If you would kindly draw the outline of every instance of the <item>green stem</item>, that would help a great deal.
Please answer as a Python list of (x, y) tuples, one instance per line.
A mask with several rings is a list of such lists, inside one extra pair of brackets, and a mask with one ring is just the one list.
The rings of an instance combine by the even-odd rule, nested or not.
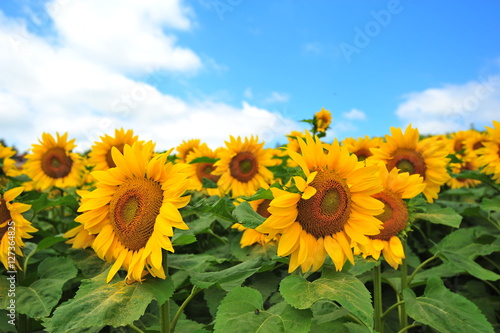
[(134, 331), (138, 333), (144, 333), (144, 331), (132, 324), (128, 324), (130, 325), (126, 325)]
[(405, 303), (405, 301), (404, 300), (400, 300), (388, 308), (382, 315), (382, 319), (386, 319), (384, 318), (393, 310), (399, 306)]
[(414, 323), (410, 325), (408, 325), (399, 331), (398, 332), (398, 333), (402, 333), (407, 331), (411, 328), (421, 326), (421, 324), (419, 323)]
[[(163, 333), (169, 333), (170, 331), (170, 299), (167, 299), (160, 307), (160, 332)], [(166, 277), (167, 275), (168, 277), (168, 256), (167, 251), (163, 251), (163, 265)]]
[(416, 268), (408, 278), (407, 281), (407, 285), (410, 285), (412, 281), (418, 272), (420, 270), (424, 267), (430, 262), (435, 259), (438, 258), (437, 253), (423, 262)]
[(379, 332), (383, 332), (382, 323), (382, 313), (383, 309), (382, 304), (382, 293), (381, 270), (381, 265), (377, 265), (373, 270), (373, 274), (374, 296), (374, 316), (375, 330)]
[(173, 333), (175, 329), (177, 323), (183, 311), (187, 305), (202, 289), (195, 286), (194, 285), (190, 294), (184, 301), (179, 308), (174, 317), (172, 321), (170, 329), (170, 333)]
[[(408, 286), (408, 271), (407, 260), (403, 258), (403, 262), (401, 268), (401, 292), (400, 299), (403, 299), (402, 293)], [(404, 303), (398, 308), (399, 310), (400, 320), (400, 327), (404, 327), (408, 326), (408, 318), (406, 312), (406, 307)], [(403, 247), (406, 248), (406, 241), (403, 242)]]

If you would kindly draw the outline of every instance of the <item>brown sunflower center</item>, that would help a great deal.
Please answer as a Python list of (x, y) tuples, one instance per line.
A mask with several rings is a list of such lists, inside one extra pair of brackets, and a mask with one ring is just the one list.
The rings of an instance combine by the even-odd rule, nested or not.
[(473, 150), (476, 150), (483, 147), (483, 145), (482, 141), (477, 141), (473, 146)]
[(406, 205), (399, 195), (386, 190), (372, 196), (384, 203), (384, 212), (376, 217), (383, 222), (383, 228), (378, 235), (368, 236), (373, 239), (377, 239), (389, 241), (391, 237), (397, 235), (398, 233), (406, 228), (409, 216)]
[(392, 159), (388, 161), (387, 166), (388, 170), (392, 170), (394, 167), (398, 168), (400, 173), (403, 172), (407, 172), (410, 174), (419, 174), (425, 178), (426, 165), (423, 156), (418, 152), (412, 149), (404, 148), (399, 148), (394, 151)]
[(213, 163), (205, 162), (203, 163), (197, 163), (196, 170), (197, 178), (201, 181), (205, 178), (209, 179), (215, 183), (219, 180), (220, 176), (212, 174), (213, 170), (214, 170)]
[(163, 191), (159, 183), (150, 179), (140, 178), (126, 179), (126, 182), (119, 186), (110, 203), (109, 216), (115, 233), (123, 245), (130, 250), (138, 250), (144, 247), (149, 239), (154, 229), (155, 222), (161, 208), (163, 199)]
[(271, 201), (270, 199), (264, 199), (258, 206), (256, 212), (262, 216), (266, 218), (270, 216), (271, 215), (268, 211), (269, 206)]
[(463, 140), (459, 140), (461, 139), (455, 141), (454, 148), (455, 152), (458, 152), (462, 150), (463, 148)]
[(71, 157), (67, 155), (65, 149), (61, 147), (56, 147), (48, 149), (42, 156), (41, 159), (41, 166), (42, 170), (45, 174), (51, 178), (55, 179), (62, 178), (66, 177), (71, 171), (73, 163)]
[(247, 152), (241, 152), (234, 156), (231, 160), (229, 167), (231, 176), (237, 180), (241, 182), (247, 182), (253, 179), (253, 177), (257, 174), (258, 170), (258, 165), (257, 160), (255, 155), (251, 152), (245, 151)]
[[(10, 212), (7, 207), (6, 202), (4, 199), (0, 199), (0, 225), (11, 220), (12, 220), (10, 213)], [(7, 223), (4, 227), (0, 227), (0, 240), (1, 240), (8, 229)]]
[(297, 205), (298, 213), (297, 222), (301, 225), (304, 230), (318, 239), (319, 238), (335, 234), (343, 230), (345, 224), (349, 218), (351, 210), (351, 201), (350, 192), (347, 183), (334, 172), (329, 170), (325, 171), (319, 171), (312, 183), (310, 185), (318, 191), (309, 200), (300, 199)]
[(353, 153), (357, 156), (358, 160), (359, 161), (363, 161), (367, 158), (372, 155), (368, 148), (362, 148)]
[[(109, 168), (117, 167), (113, 160), (112, 158), (112, 154), (111, 152), (112, 148), (111, 146), (105, 157), (107, 163)], [(124, 147), (124, 143), (113, 146), (115, 147), (123, 154)]]

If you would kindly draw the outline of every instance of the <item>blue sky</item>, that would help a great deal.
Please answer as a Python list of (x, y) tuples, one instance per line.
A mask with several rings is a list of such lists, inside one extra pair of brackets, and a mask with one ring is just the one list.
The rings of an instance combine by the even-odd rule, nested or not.
[(423, 133), (437, 134), (474, 127), (480, 130), (498, 118), (500, 107), (500, 1), (439, 1), (421, 0), (379, 1), (310, 1), (264, 0), (144, 1), (139, 5), (133, 1), (62, 0), (42, 1), (0, 1), (0, 137), (24, 150), (44, 132), (68, 131), (84, 151), (102, 134), (111, 134), (115, 127), (131, 128), (142, 138), (155, 140), (159, 149), (167, 149), (191, 138), (199, 138), (213, 146), (222, 145), (229, 135), (257, 135), (270, 144), (284, 142), (286, 133), (307, 127), (298, 120), (309, 118), (322, 108), (330, 110), (334, 118), (328, 139), (365, 136), (384, 136), (392, 126), (403, 127), (412, 122)]

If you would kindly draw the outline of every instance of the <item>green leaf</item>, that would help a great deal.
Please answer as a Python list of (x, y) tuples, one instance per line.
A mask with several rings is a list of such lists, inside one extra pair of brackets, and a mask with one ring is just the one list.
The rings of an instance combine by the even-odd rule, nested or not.
[(492, 325), (487, 321), (485, 317), (475, 305), (464, 297), (454, 293), (446, 288), (440, 278), (436, 277), (432, 277), (428, 279), (426, 288), (423, 296), (417, 297), (411, 289), (405, 289), (403, 292), (407, 314), (412, 318), (417, 321), (430, 326), (440, 332), (449, 333), (465, 332), (470, 333), (474, 332), (483, 333), (494, 333)]
[(62, 257), (50, 257), (41, 262), (38, 268), (38, 280), (34, 281), (29, 287), (19, 286), (16, 291), (17, 305), (17, 311), (33, 318), (41, 318), (48, 317), (53, 309), (58, 303), (62, 295), (62, 289), (64, 284), (69, 280), (73, 278), (77, 275), (77, 269), (70, 259)]
[(455, 228), (459, 228), (462, 218), (462, 216), (457, 213), (450, 207), (442, 208), (437, 205), (430, 205), (430, 204), (426, 206), (426, 213), (418, 213), (414, 215), (415, 218), (425, 220), (435, 224), (440, 224), (450, 226)]
[(190, 244), (196, 242), (197, 240), (195, 236), (191, 234), (181, 234), (178, 232), (176, 233), (172, 239), (172, 242), (173, 246), (184, 245)]
[(254, 229), (263, 223), (266, 219), (255, 211), (248, 202), (245, 201), (241, 203), (233, 210), (232, 214), (235, 219), (245, 227)]
[(75, 210), (78, 208), (78, 203), (76, 199), (73, 195), (68, 195), (54, 199), (49, 199), (47, 194), (42, 193), (39, 198), (28, 203), (32, 205), (32, 208), (35, 214), (45, 209), (57, 206), (62, 206), (69, 207)]
[(173, 294), (173, 283), (168, 278), (164, 281), (148, 276), (144, 282), (140, 283), (126, 284), (124, 280), (116, 276), (107, 284), (106, 279), (109, 269), (101, 274), (91, 279), (84, 280), (74, 298), (60, 305), (54, 312), (52, 319), (44, 323), (49, 332), (66, 332), (72, 330), (78, 330), (95, 327), (100, 327), (109, 325), (115, 327), (124, 326), (132, 323), (143, 315), (148, 305), (153, 299), (157, 299), (160, 304), (164, 302)]
[(256, 200), (267, 199), (271, 200), (274, 198), (271, 190), (269, 189), (264, 189), (262, 188), (258, 190), (254, 195), (243, 198), (247, 201), (252, 201)]
[(205, 188), (218, 188), (218, 186), (216, 182), (212, 181), (212, 180), (205, 177), (203, 177), (202, 180), (202, 187)]
[(231, 211), (234, 209), (234, 205), (227, 200), (228, 199), (224, 197), (222, 198), (221, 198), (209, 208), (209, 211), (214, 215), (220, 219), (233, 223), (237, 223), (237, 220), (231, 215)]
[(472, 259), (468, 257), (464, 256), (459, 253), (456, 253), (448, 251), (440, 251), (439, 255), (444, 258), (450, 263), (458, 269), (465, 271), (481, 280), (486, 280), (495, 281), (500, 279), (500, 275), (486, 269), (481, 266)]
[(40, 250), (42, 250), (51, 247), (51, 246), (56, 244), (67, 240), (68, 239), (61, 236), (54, 236), (52, 237), (48, 237), (43, 239), (38, 243), (37, 247), (37, 251)]
[(309, 308), (316, 302), (322, 299), (335, 301), (339, 303), (362, 321), (368, 327), (373, 327), (373, 310), (370, 293), (359, 279), (349, 274), (330, 271), (317, 280), (310, 282), (300, 276), (292, 275), (286, 277), (280, 284), (280, 291), (285, 300), (294, 307), (300, 309), (305, 309)]
[(202, 163), (212, 163), (212, 164), (218, 161), (220, 159), (218, 158), (212, 158), (204, 156), (203, 157), (199, 157), (194, 159), (189, 162), (189, 164)]
[(500, 196), (497, 196), (492, 199), (486, 198), (481, 201), (480, 206), (483, 210), (489, 211), (500, 212)]
[(172, 268), (183, 270), (199, 272), (203, 272), (209, 267), (215, 264), (221, 263), (226, 260), (207, 254), (168, 254), (168, 266)]
[(214, 285), (218, 285), (223, 289), (228, 291), (240, 286), (247, 278), (255, 273), (262, 267), (263, 263), (261, 258), (257, 258), (244, 262), (226, 269), (213, 272), (189, 272), (192, 283), (200, 288), (208, 288)]
[(84, 278), (89, 278), (94, 277), (99, 274), (100, 274), (110, 266), (110, 264), (98, 257), (95, 251), (86, 249), (70, 249), (70, 257), (81, 272)]
[(309, 332), (312, 317), (310, 311), (294, 309), (285, 303), (279, 304), (266, 311), (263, 307), (263, 301), (262, 296), (258, 291), (248, 287), (238, 287), (226, 295), (219, 306), (215, 321), (214, 332), (234, 332), (237, 326), (239, 333), (252, 333), (256, 332), (263, 333), (285, 332), (296, 333)]

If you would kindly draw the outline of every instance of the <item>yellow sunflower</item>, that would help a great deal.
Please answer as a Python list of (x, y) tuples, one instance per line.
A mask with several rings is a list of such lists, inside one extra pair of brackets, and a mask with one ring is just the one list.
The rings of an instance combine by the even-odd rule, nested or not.
[(488, 135), (483, 132), (479, 132), (475, 130), (468, 130), (467, 133), (468, 133), (467, 137), (464, 141), (463, 145), (465, 150), (464, 154), (471, 158), (477, 158), (478, 154), (478, 150), (483, 147), (485, 142), (489, 141)]
[(438, 196), (441, 186), (447, 182), (450, 177), (447, 171), (446, 167), (449, 161), (446, 157), (449, 153), (446, 140), (437, 140), (432, 137), (420, 140), (418, 129), (413, 129), (410, 124), (404, 132), (399, 128), (391, 127), (391, 135), (385, 135), (386, 141), (378, 148), (370, 149), (373, 154), (369, 159), (370, 163), (381, 161), (385, 163), (388, 169), (397, 168), (402, 172), (408, 172), (411, 174), (420, 174), (424, 179), (426, 186), (423, 192), (428, 202), (432, 203)]
[(116, 148), (112, 148), (112, 158), (117, 167), (102, 171), (96, 171), (92, 173), (96, 180), (96, 189), (90, 192), (82, 192), (82, 202), (78, 210), (83, 213), (75, 219), (91, 235), (95, 235), (92, 246), (99, 257), (113, 263), (107, 278), (108, 283), (122, 266), (127, 270), (127, 281), (141, 281), (143, 276), (148, 272), (153, 276), (162, 278), (166, 277), (162, 264), (162, 249), (174, 252), (170, 238), (173, 234), (173, 227), (185, 230), (189, 229), (178, 210), (188, 204), (191, 196), (182, 196), (191, 184), (184, 172), (186, 165), (166, 162), (168, 155), (172, 150), (151, 158), (153, 143), (149, 141), (143, 145), (136, 142), (131, 146), (125, 144), (123, 154)]
[(314, 119), (315, 129), (316, 127), (317, 132), (325, 132), (329, 127), (331, 123), (332, 119), (331, 113), (327, 110), (323, 108), (320, 111), (315, 114)]
[[(241, 223), (235, 223), (231, 228), (237, 229), (243, 233), (240, 243), (242, 248), (258, 243), (264, 246), (266, 244), (272, 241), (276, 241), (278, 237), (271, 239), (266, 235), (254, 229), (244, 227)], [(263, 217), (268, 218), (270, 215), (269, 211), (267, 210), (271, 201), (270, 199), (261, 199), (248, 202), (255, 211)]]
[(347, 138), (342, 141), (342, 145), (346, 147), (350, 153), (356, 155), (359, 161), (363, 161), (372, 155), (370, 148), (379, 148), (383, 141), (382, 138), (377, 137), (371, 138), (367, 135), (365, 137), (361, 137), (356, 139), (354, 138)]
[(0, 165), (2, 165), (0, 172), (0, 179), (5, 175), (10, 177), (14, 177), (19, 175), (22, 173), (18, 169), (16, 165), (16, 161), (12, 157), (16, 155), (16, 152), (13, 148), (4, 146), (1, 142), (0, 145)]
[(492, 179), (499, 183), (500, 183), (500, 122), (496, 121), (493, 121), (493, 128), (487, 127), (488, 135), (488, 141), (483, 142), (484, 147), (479, 149), (478, 154), (479, 152), (480, 156), (477, 161), (482, 168), (482, 172), (486, 174), (492, 175)]
[[(479, 166), (478, 159), (467, 156), (463, 156), (459, 154), (456, 157), (462, 160), (462, 163), (450, 163), (451, 172), (454, 174), (459, 174), (463, 172), (468, 171), (479, 170)], [(452, 189), (463, 188), (463, 187), (468, 188), (475, 187), (482, 183), (481, 181), (473, 179), (465, 178), (453, 178), (453, 177), (448, 180), (446, 184)]]
[[(89, 156), (89, 165), (93, 165), (93, 171), (106, 170), (116, 166), (112, 158), (111, 153), (112, 148), (115, 147), (123, 154), (124, 144), (132, 145), (134, 143), (139, 141), (138, 136), (134, 136), (133, 130), (126, 131), (122, 128), (120, 129), (116, 129), (114, 136), (105, 135), (100, 137), (101, 141), (96, 141), (92, 147)], [(143, 141), (139, 142), (143, 144)]]
[(290, 256), (289, 273), (300, 267), (304, 273), (309, 270), (316, 271), (323, 265), (327, 253), (331, 258), (337, 270), (341, 270), (347, 258), (353, 263), (353, 252), (351, 244), (355, 242), (365, 244), (369, 242), (367, 235), (375, 235), (379, 233), (383, 223), (373, 216), (383, 213), (383, 203), (370, 196), (383, 190), (378, 172), (380, 168), (375, 166), (365, 167), (363, 163), (357, 161), (356, 155), (350, 155), (346, 148), (340, 146), (337, 140), (324, 151), (325, 146), (317, 137), (313, 138), (307, 133), (305, 142), (300, 138), (301, 154), (288, 150), (290, 155), (302, 169), (304, 176), (293, 176), (294, 184), (301, 193), (292, 193), (291, 189), (285, 190), (271, 188), (274, 198), (267, 209), (271, 215), (256, 230), (273, 237), (277, 234), (281, 234), (278, 246), (278, 256)]
[[(92, 246), (93, 242), (95, 239), (95, 235), (90, 234), (88, 230), (84, 228), (84, 225), (80, 223), (78, 226), (66, 232), (63, 236), (64, 237), (69, 239), (65, 242), (68, 244), (72, 244), (72, 248), (79, 249), (83, 249)], [(80, 205), (87, 201), (91, 199), (91, 195), (90, 191), (84, 190), (76, 190), (77, 194), (81, 197), (81, 201)]]
[(21, 268), (17, 260), (16, 255), (23, 256), (21, 249), (24, 245), (23, 239), (28, 239), (33, 237), (29, 234), (38, 231), (31, 223), (21, 215), (30, 209), (31, 205), (18, 202), (11, 202), (23, 192), (24, 187), (17, 187), (9, 190), (0, 196), (0, 259), (6, 270), (15, 271), (16, 267)]
[(467, 139), (469, 135), (469, 131), (456, 131), (458, 132), (451, 133), (451, 139), (450, 144), (451, 150), (450, 148), (450, 153), (456, 154), (459, 153), (463, 154), (464, 148), (464, 143), (466, 139)]
[[(210, 188), (204, 189), (202, 183), (203, 178), (207, 178), (215, 183), (217, 183), (221, 175), (214, 175), (213, 172), (215, 170), (214, 163), (210, 162), (201, 162), (199, 163), (195, 163), (189, 164), (189, 166), (186, 170), (187, 175), (192, 181), (193, 190), (201, 191), (204, 190), (210, 195), (219, 195), (220, 193), (219, 188)], [(205, 144), (201, 144), (200, 146), (193, 148), (191, 152), (186, 159), (186, 164), (196, 159), (206, 157), (213, 159), (217, 159), (221, 148), (219, 148), (214, 151)]]
[(26, 156), (25, 173), (32, 179), (34, 188), (38, 190), (44, 190), (54, 186), (61, 188), (75, 187), (81, 184), (84, 169), (82, 159), (80, 155), (71, 151), (76, 147), (73, 140), (67, 141), (67, 133), (61, 136), (57, 133), (56, 139), (51, 135), (47, 133), (43, 133), (39, 144), (32, 144), (32, 153)]
[(226, 141), (226, 149), (220, 152), (220, 159), (214, 165), (216, 168), (212, 174), (221, 176), (218, 183), (221, 190), (225, 193), (232, 192), (232, 197), (243, 196), (248, 196), (253, 194), (259, 189), (267, 186), (273, 181), (273, 174), (267, 167), (277, 164), (272, 158), (272, 150), (263, 148), (264, 143), (259, 143), (258, 138), (253, 136), (245, 138), (243, 142), (239, 136), (236, 140), (232, 135), (229, 142)]
[(184, 140), (176, 149), (178, 152), (178, 158), (182, 163), (186, 162), (189, 155), (189, 154), (193, 152), (194, 148), (201, 146), (200, 139), (192, 139), (187, 141)]
[(426, 186), (423, 182), (423, 178), (418, 174), (411, 175), (407, 172), (399, 173), (397, 168), (393, 168), (389, 173), (386, 167), (383, 163), (380, 167), (380, 175), (384, 190), (372, 196), (381, 201), (384, 205), (384, 212), (376, 217), (383, 222), (383, 228), (379, 234), (369, 236), (370, 242), (366, 244), (358, 244), (364, 258), (371, 256), (378, 261), (381, 251), (385, 260), (396, 270), (405, 257), (404, 249), (398, 234), (407, 228), (409, 219), (409, 214), (407, 206), (403, 199), (409, 199), (414, 197), (423, 191)]

